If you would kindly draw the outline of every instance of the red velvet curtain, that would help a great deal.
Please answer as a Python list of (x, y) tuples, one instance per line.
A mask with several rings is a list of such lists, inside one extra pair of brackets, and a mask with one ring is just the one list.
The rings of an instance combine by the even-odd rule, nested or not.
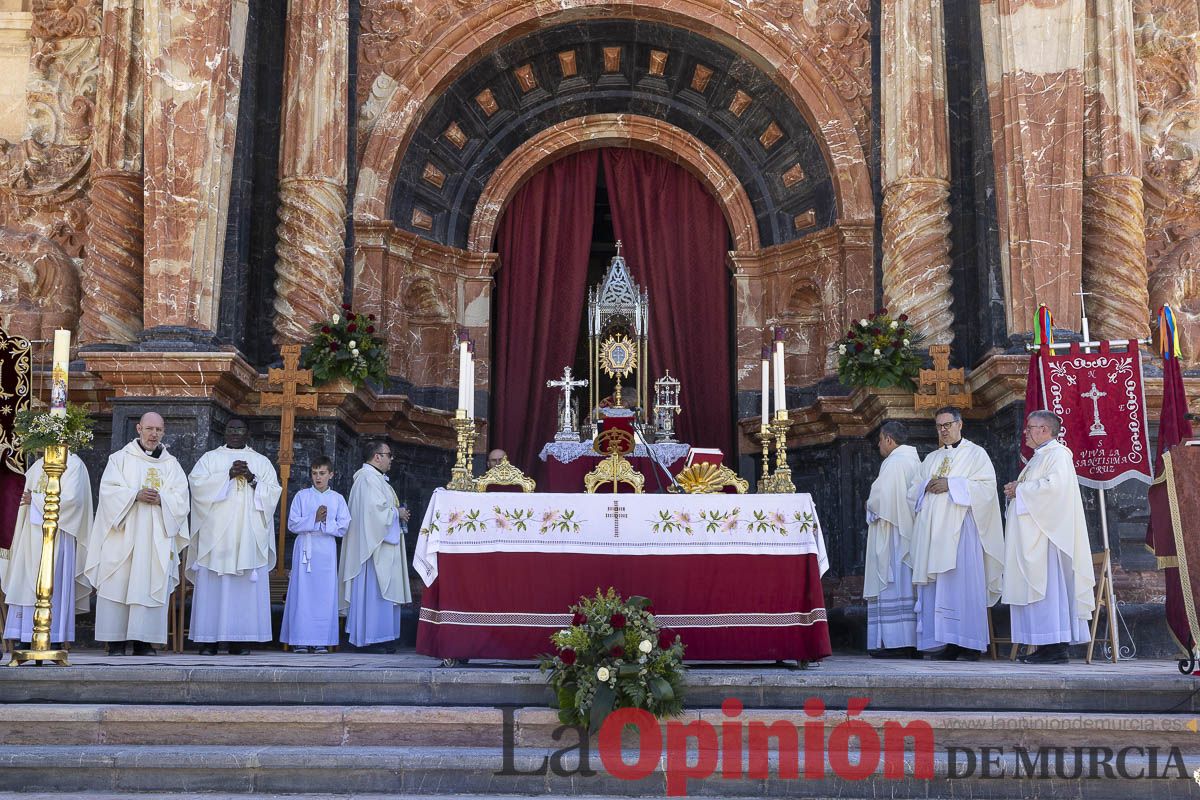
[(557, 393), (546, 389), (546, 380), (560, 376), (564, 365), (574, 364), (579, 320), (584, 310), (587, 270), (592, 239), (599, 152), (592, 150), (567, 156), (533, 176), (515, 195), (500, 224), (497, 242), (500, 259), (497, 282), (491, 446), (506, 449), (512, 462), (529, 474), (534, 470), (537, 454), (557, 429)]
[(679, 166), (650, 153), (628, 149), (604, 149), (601, 154), (615, 230), (635, 281), (648, 289), (650, 305), (650, 383), (668, 370), (681, 381), (681, 413), (677, 419), (678, 440), (698, 446), (723, 448), (727, 464), (736, 468), (735, 455), (729, 316), (730, 275), (726, 266), (728, 227), (716, 201), (698, 179)]

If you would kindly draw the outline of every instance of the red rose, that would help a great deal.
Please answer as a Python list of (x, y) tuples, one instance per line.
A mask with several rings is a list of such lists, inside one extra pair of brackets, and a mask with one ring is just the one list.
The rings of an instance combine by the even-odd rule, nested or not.
[(368, 315), (368, 319), (371, 321), (376, 321), (376, 317), (373, 313)]
[(892, 342), (892, 346), (896, 349), (903, 349), (903, 340), (898, 339)]
[(860, 342), (855, 344), (855, 352), (862, 352), (865, 348), (864, 344)]
[(321, 329), (321, 333), (325, 334), (329, 334), (331, 332), (331, 328), (328, 326), (323, 326)]
[(625, 653), (624, 647), (618, 644), (612, 647), (610, 651), (611, 656), (615, 658), (621, 658)]
[(876, 317), (876, 313), (872, 312), (874, 313), (869, 314), (868, 319), (873, 321)]
[(896, 319), (901, 322), (906, 322), (908, 319), (908, 315), (903, 313)]
[(347, 330), (349, 333), (353, 333), (357, 331), (357, 325), (354, 323), (352, 323), (347, 326)]
[(643, 611), (648, 614), (652, 614), (653, 612), (653, 608), (652, 604), (648, 604), (644, 607)]
[(342, 303), (341, 308), (346, 311), (350, 311), (351, 309), (351, 305), (347, 304), (343, 304)]
[(336, 352), (341, 348), (337, 342), (330, 342), (329, 349), (334, 352)]
[(559, 656), (560, 660), (566, 665), (569, 666), (575, 664), (577, 659), (576, 653), (573, 649), (565, 648), (560, 651)]
[(851, 339), (855, 338), (856, 334), (856, 331), (852, 330), (850, 330), (847, 334), (847, 339)]
[(587, 618), (585, 614), (576, 611), (572, 618), (572, 625), (575, 626), (583, 625), (587, 622)]
[(888, 314), (888, 310), (886, 307), (881, 309), (876, 313), (881, 316), (886, 315)]
[(621, 629), (625, 627), (627, 622), (626, 617), (622, 614), (618, 612), (613, 614), (610, 618), (610, 623), (614, 629)]
[(666, 630), (660, 631), (658, 640), (659, 648), (663, 650), (668, 650), (674, 645), (675, 636)]
[(374, 334), (375, 330), (374, 326), (369, 325), (366, 329), (367, 334)]

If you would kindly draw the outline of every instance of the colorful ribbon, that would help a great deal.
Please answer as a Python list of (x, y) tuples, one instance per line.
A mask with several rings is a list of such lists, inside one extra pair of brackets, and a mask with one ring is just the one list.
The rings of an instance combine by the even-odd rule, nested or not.
[(1163, 305), (1159, 311), (1159, 339), (1160, 353), (1164, 359), (1170, 359), (1178, 356), (1180, 349), (1179, 336), (1173, 312), (1169, 305)]
[(1050, 311), (1045, 304), (1041, 304), (1038, 309), (1035, 315), (1034, 333), (1033, 344), (1037, 346), (1048, 346), (1053, 345), (1053, 319)]

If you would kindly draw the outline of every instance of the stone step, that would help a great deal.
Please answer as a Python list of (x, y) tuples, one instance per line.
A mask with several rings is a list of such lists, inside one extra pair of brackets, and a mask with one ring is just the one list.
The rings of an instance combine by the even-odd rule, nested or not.
[[(228, 705), (516, 706), (545, 707), (552, 698), (543, 675), (526, 664), (440, 668), (434, 660), (415, 656), (344, 656), (255, 656), (261, 664), (236, 659), (172, 656), (155, 659), (111, 658), (72, 655), (73, 666), (0, 669), (0, 704), (53, 702), (62, 703)], [(830, 708), (845, 708), (851, 698), (867, 697), (873, 710), (959, 710), (1136, 713), (1200, 713), (1200, 693), (1195, 692), (1195, 678), (1178, 674), (1173, 661), (1144, 661), (1118, 664), (1028, 666), (1007, 662), (882, 662), (864, 658), (834, 657), (815, 670), (791, 670), (761, 665), (750, 667), (711, 665), (693, 667), (688, 674), (688, 708), (718, 708), (727, 697), (736, 697), (748, 708), (799, 708), (808, 697), (818, 697)]]
[[(340, 747), (92, 746), (19, 746), (0, 750), (0, 785), (14, 792), (87, 792), (89, 797), (132, 792), (314, 795), (367, 793), (406, 797), (472, 795), (663, 797), (667, 794), (667, 768), (679, 781), (684, 777), (679, 765), (666, 760), (638, 780), (622, 780), (605, 771), (598, 756), (588, 762), (595, 775), (579, 775), (576, 761), (567, 757), (560, 771), (541, 772), (549, 751), (519, 749), (506, 761), (498, 748)], [(971, 798), (975, 800), (1088, 797), (1093, 800), (1166, 800), (1190, 795), (1195, 789), (1189, 772), (1200, 762), (1194, 754), (1184, 758), (1184, 765), (1165, 771), (1158, 757), (1147, 754), (1125, 758), (1120, 771), (1107, 778), (1101, 765), (1092, 778), (1085, 753), (1081, 776), (1076, 775), (1072, 755), (1067, 753), (1060, 776), (1051, 758), (1046, 778), (1013, 775), (1019, 761), (998, 757), (988, 776), (983, 776), (977, 759), (975, 772), (966, 775), (965, 761), (956, 757), (959, 770), (952, 774), (946, 754), (936, 755), (932, 779), (913, 778), (856, 780), (840, 777), (828, 764), (823, 778), (782, 779), (773, 760), (767, 777), (729, 779), (716, 776), (675, 784), (692, 796), (757, 797), (918, 798)], [(636, 753), (625, 754), (630, 764), (636, 760)], [(861, 755), (850, 753), (852, 765)]]
[[(195, 706), (11, 704), (6, 707), (0, 722), (0, 741), (6, 746), (80, 745), (194, 745), (217, 746), (418, 747), (501, 746), (506, 740), (518, 747), (558, 748), (578, 739), (574, 732), (563, 732), (554, 710), (546, 708), (363, 706)], [(1183, 752), (1200, 751), (1200, 720), (1188, 714), (1104, 714), (1100, 713), (881, 711), (868, 709), (852, 717), (864, 721), (881, 736), (890, 728), (928, 725), (937, 746), (1104, 746), (1179, 747)], [(683, 725), (701, 719), (720, 735), (723, 724), (732, 724), (745, 738), (751, 724), (789, 723), (799, 732), (816, 719), (799, 710), (747, 709), (732, 718), (717, 709), (688, 710), (677, 721)], [(846, 710), (830, 710), (820, 717), (826, 729), (826, 738), (851, 717)], [(637, 737), (631, 729), (624, 738), (628, 747), (638, 747)]]

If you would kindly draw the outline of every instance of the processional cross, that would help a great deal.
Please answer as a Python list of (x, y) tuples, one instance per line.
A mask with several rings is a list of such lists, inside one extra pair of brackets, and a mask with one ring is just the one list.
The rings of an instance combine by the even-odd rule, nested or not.
[(572, 398), (572, 392), (574, 388), (588, 387), (588, 380), (573, 380), (572, 370), (570, 366), (565, 366), (562, 378), (555, 380), (548, 380), (545, 385), (549, 388), (561, 388), (563, 393), (562, 410), (559, 422), (559, 429), (555, 437), (555, 441), (578, 441), (578, 435), (571, 420)]
[(1106, 430), (1100, 418), (1098, 407), (1098, 403), (1099, 399), (1107, 396), (1107, 393), (1099, 390), (1096, 383), (1094, 381), (1092, 387), (1088, 392), (1080, 394), (1082, 398), (1092, 399), (1094, 412), (1092, 424), (1089, 431), (1089, 436), (1098, 437), (1106, 436)]
[(281, 497), (278, 536), (277, 565), (273, 574), (277, 577), (286, 577), (287, 573), (283, 566), (288, 514), (288, 494), (287, 490), (294, 453), (293, 440), (296, 409), (316, 410), (318, 397), (314, 394), (297, 394), (297, 386), (312, 386), (312, 370), (298, 368), (301, 350), (300, 344), (281, 346), (284, 368), (270, 368), (268, 375), (268, 383), (281, 385), (283, 391), (276, 393), (261, 393), (260, 398), (260, 410), (268, 408), (279, 408), (281, 412), (280, 439), (277, 462), (280, 470), (280, 479), (283, 490)]
[[(947, 405), (962, 408), (970, 408), (972, 404), (972, 393), (966, 389), (964, 368), (949, 368), (950, 345), (932, 345), (928, 350), (934, 364), (934, 369), (919, 369), (919, 390), (914, 396), (914, 410), (939, 408)], [(952, 393), (951, 389), (961, 386), (961, 391)], [(932, 394), (925, 392), (931, 386), (934, 390)]]

